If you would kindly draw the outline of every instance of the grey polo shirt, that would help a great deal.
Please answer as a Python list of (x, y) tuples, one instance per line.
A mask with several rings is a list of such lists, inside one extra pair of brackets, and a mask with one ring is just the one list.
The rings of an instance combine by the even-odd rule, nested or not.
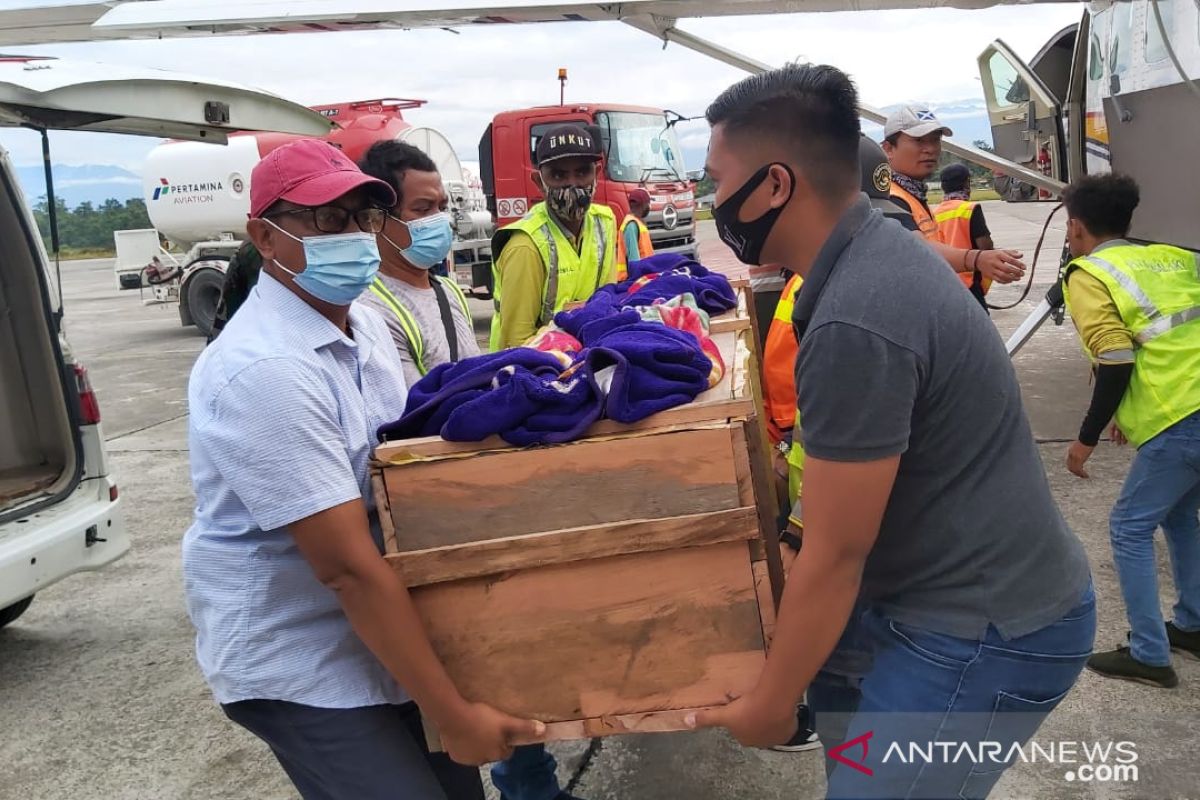
[(831, 461), (862, 462), (900, 455), (898, 472), (876, 542), (865, 564), (860, 600), (902, 623), (965, 638), (980, 638), (992, 624), (1008, 639), (1030, 633), (1056, 621), (1079, 603), (1091, 577), (1084, 550), (1056, 507), (1022, 403), (1017, 378), (995, 327), (942, 259), (928, 244), (871, 208), (864, 197), (847, 211), (818, 255), (797, 298), (793, 320), (801, 337), (796, 377), (804, 446), (808, 456)]

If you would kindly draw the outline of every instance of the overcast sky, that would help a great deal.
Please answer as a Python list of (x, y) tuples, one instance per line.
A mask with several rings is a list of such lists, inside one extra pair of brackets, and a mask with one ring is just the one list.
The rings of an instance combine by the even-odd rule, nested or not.
[[(670, 108), (689, 116), (701, 114), (715, 95), (745, 74), (674, 44), (669, 46), (619, 23), (567, 23), (548, 25), (472, 27), (458, 33), (432, 30), (183, 39), (3, 48), (7, 52), (149, 66), (242, 82), (309, 105), (392, 96), (427, 99), (426, 107), (405, 114), (411, 123), (438, 128), (449, 137), (463, 161), (474, 161), (479, 136), (493, 115), (501, 110), (558, 102), (557, 68), (569, 68), (568, 100), (622, 102)], [(1080, 20), (1082, 5), (1064, 5), (1001, 7), (978, 11), (932, 10), (785, 15), (684, 21), (680, 27), (773, 65), (797, 59), (836, 65), (852, 74), (864, 101), (878, 107), (905, 101), (944, 102), (982, 98), (975, 58), (993, 38), (1002, 38), (1024, 58), (1030, 58), (1059, 28)], [(154, 141), (125, 136), (52, 133), (56, 164), (115, 164), (137, 171)], [(41, 163), (40, 142), (33, 132), (3, 130), (0, 141), (19, 165)], [(708, 128), (701, 122), (679, 126), (685, 150), (703, 149)]]

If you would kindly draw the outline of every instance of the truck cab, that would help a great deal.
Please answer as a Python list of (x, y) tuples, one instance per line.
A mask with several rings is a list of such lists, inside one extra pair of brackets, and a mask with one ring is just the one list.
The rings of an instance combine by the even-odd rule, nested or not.
[(517, 220), (544, 198), (533, 180), (535, 148), (543, 135), (555, 126), (572, 122), (593, 130), (605, 154), (598, 176), (594, 201), (610, 206), (619, 223), (629, 211), (628, 193), (635, 188), (643, 188), (651, 195), (651, 210), (646, 222), (656, 253), (684, 253), (694, 257), (696, 249), (693, 184), (688, 180), (673, 122), (664, 110), (637, 106), (602, 104), (574, 104), (507, 111), (497, 115), (484, 133), (479, 148), (481, 178), (488, 207), (498, 227)]

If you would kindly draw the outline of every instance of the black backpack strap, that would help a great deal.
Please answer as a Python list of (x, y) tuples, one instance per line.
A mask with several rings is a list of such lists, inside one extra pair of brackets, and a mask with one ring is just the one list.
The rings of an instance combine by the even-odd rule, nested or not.
[(438, 277), (432, 277), (431, 282), (437, 301), (442, 322), (449, 347), (451, 361), (455, 362), (459, 360), (458, 340), (455, 321), (454, 321), (448, 296), (445, 288)]

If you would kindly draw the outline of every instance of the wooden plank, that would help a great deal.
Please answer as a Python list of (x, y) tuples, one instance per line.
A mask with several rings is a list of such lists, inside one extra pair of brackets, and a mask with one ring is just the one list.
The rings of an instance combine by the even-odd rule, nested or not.
[[(699, 708), (677, 709), (639, 714), (613, 715), (582, 720), (585, 735), (589, 738), (623, 734), (673, 732), (691, 730), (685, 721), (688, 715), (716, 708), (723, 704)], [(547, 725), (547, 735), (558, 735), (557, 724)]]
[[(644, 713), (614, 715), (550, 723), (545, 726), (545, 733), (537, 739), (518, 739), (513, 743), (518, 745), (558, 741), (588, 739), (621, 734), (676, 732), (693, 730), (686, 724), (687, 715), (715, 709), (721, 706), (715, 705), (698, 708), (669, 710)], [(439, 752), (443, 750), (440, 738), (434, 727), (423, 719), (427, 744), (431, 752)]]
[(766, 456), (765, 432), (761, 424), (761, 417), (745, 421), (742, 425), (754, 486), (754, 493), (759, 515), (761, 537), (765, 545), (765, 554), (772, 585), (772, 591), (777, 609), (782, 595), (784, 577), (779, 553), (778, 516), (780, 507), (774, 493), (774, 483), (770, 475), (770, 466)]
[(520, 571), (495, 578), (481, 578), (416, 588), (411, 593), (435, 650), (464, 698), (487, 702), (510, 713), (548, 723), (718, 705), (754, 687), (765, 658), (757, 597), (744, 543), (730, 543), (625, 556)]
[(510, 572), (516, 570), (629, 554), (700, 546), (725, 542), (755, 539), (759, 536), (756, 507), (752, 506), (732, 510), (649, 520), (640, 520), (539, 533), (402, 553), (392, 551), (386, 558), (400, 574), (409, 588), (429, 584)]
[(769, 324), (770, 320), (762, 321), (758, 319), (752, 289), (747, 288), (747, 311), (752, 324), (752, 337), (749, 341), (748, 395), (754, 401), (755, 415), (743, 424), (745, 444), (750, 463), (756, 501), (760, 510), (760, 523), (774, 599), (777, 607), (781, 598), (784, 578), (779, 552), (777, 517), (782, 506), (776, 491), (776, 483), (766, 429), (761, 376), (761, 355), (758, 343), (766, 339), (760, 325)]
[(380, 523), (385, 552), (396, 552), (399, 548), (396, 537), (396, 533), (391, 514), (389, 513), (388, 496), (386, 490), (384, 472), (372, 472), (371, 481), (375, 504)]
[(563, 446), (498, 452), (465, 459), (422, 462), (387, 467), (388, 506), (396, 529), (399, 551), (411, 551), (553, 530), (739, 508), (730, 437), (727, 427), (680, 431), (656, 437), (581, 441)]
[(751, 324), (748, 318), (744, 317), (721, 317), (712, 321), (710, 325), (710, 334), (715, 334), (739, 331), (750, 328)]
[(773, 637), (777, 615), (768, 566), (766, 561), (752, 562), (752, 571), (759, 605), (760, 617), (766, 646), (769, 650)]
[[(706, 423), (722, 423), (747, 417), (754, 411), (750, 398), (731, 400), (713, 400), (703, 403), (692, 403), (653, 415), (636, 423), (624, 424), (609, 420), (601, 420), (594, 425), (577, 441), (622, 435), (654, 435), (695, 428)], [(376, 466), (398, 465), (413, 461), (522, 449), (508, 444), (498, 437), (491, 437), (480, 442), (451, 442), (438, 437), (424, 437), (386, 443), (378, 447), (374, 454)]]
[(731, 428), (731, 438), (734, 455), (734, 466), (737, 477), (739, 498), (743, 505), (756, 505), (754, 478), (743, 426), (737, 424)]

